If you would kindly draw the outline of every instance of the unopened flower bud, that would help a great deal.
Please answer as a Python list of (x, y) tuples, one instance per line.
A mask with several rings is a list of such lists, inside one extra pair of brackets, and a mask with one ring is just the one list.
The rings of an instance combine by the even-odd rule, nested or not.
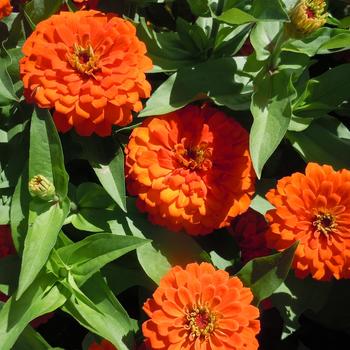
[(288, 29), (294, 30), (294, 33), (298, 35), (302, 34), (306, 35), (311, 33), (322, 27), (326, 22), (328, 14), (326, 11), (326, 4), (325, 0), (299, 0), (295, 7), (293, 9), (290, 14), (291, 23), (288, 25)]
[(29, 190), (30, 194), (34, 197), (38, 197), (44, 200), (50, 200), (54, 199), (55, 195), (55, 187), (47, 178), (42, 175), (35, 175), (29, 182)]

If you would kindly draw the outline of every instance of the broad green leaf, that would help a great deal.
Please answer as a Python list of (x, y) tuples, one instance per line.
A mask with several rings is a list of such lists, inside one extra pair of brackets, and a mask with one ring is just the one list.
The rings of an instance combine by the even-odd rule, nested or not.
[(132, 234), (137, 237), (151, 239), (153, 243), (148, 243), (142, 246), (137, 249), (137, 255), (140, 263), (145, 272), (152, 280), (158, 284), (160, 280), (170, 269), (173, 265), (183, 265), (195, 261), (210, 261), (210, 257), (201, 248), (192, 237), (183, 233), (177, 233), (171, 232), (161, 227), (152, 225), (145, 216), (138, 212), (133, 198), (128, 201), (128, 217), (126, 218)]
[(324, 27), (311, 34), (301, 39), (291, 39), (287, 41), (283, 46), (283, 50), (304, 53), (311, 57), (317, 54), (321, 54), (332, 53), (332, 49), (337, 49), (342, 50), (350, 47), (350, 39), (349, 41), (350, 34), (348, 30), (334, 28)]
[(210, 97), (218, 104), (222, 105), (224, 104), (233, 109), (239, 109), (242, 103), (240, 93), (244, 86), (240, 77), (237, 77), (237, 61), (233, 58), (219, 58), (221, 59), (210, 60), (201, 64), (180, 69), (161, 85), (147, 102), (144, 110), (138, 115), (141, 117), (164, 114), (180, 108), (192, 101)]
[(28, 228), (28, 217), (29, 209), (30, 195), (28, 189), (28, 168), (26, 165), (23, 173), (20, 177), (17, 184), (12, 198), (10, 212), (10, 222), (12, 235), (14, 243), (16, 250), (20, 252), (23, 251), (25, 236), (27, 232)]
[(258, 177), (260, 177), (264, 166), (266, 162), (278, 146), (283, 138), (288, 128), (291, 117), (291, 100), (294, 95), (294, 89), (290, 80), (290, 76), (281, 70), (280, 72), (269, 74), (256, 84), (256, 88), (252, 98), (251, 111), (253, 115), (254, 119), (250, 134), (250, 151), (254, 167)]
[(24, 6), (24, 10), (28, 20), (35, 25), (43, 20), (48, 18), (52, 15), (58, 12), (63, 3), (63, 0), (32, 0)]
[(152, 72), (173, 71), (186, 66), (195, 64), (198, 60), (196, 53), (193, 58), (193, 53), (189, 52), (183, 44), (177, 32), (162, 32), (158, 33), (153, 30), (151, 25), (147, 25), (145, 19), (141, 18), (140, 23), (137, 27), (137, 34), (140, 40), (141, 40), (147, 45), (147, 54), (152, 60), (154, 67)]
[(350, 160), (349, 156), (350, 148), (350, 132), (343, 124), (333, 117), (327, 117), (325, 118), (317, 119), (305, 130), (301, 132), (288, 132), (287, 137), (295, 149), (299, 152), (306, 162), (316, 162), (322, 164), (327, 164), (331, 165), (337, 169), (350, 168)]
[[(28, 288), (45, 264), (48, 258), (50, 253), (56, 242), (58, 234), (69, 211), (69, 202), (66, 198), (62, 203), (58, 202), (51, 205), (47, 210), (46, 203), (41, 205), (42, 211), (37, 215), (34, 211), (38, 210), (39, 206), (33, 206), (31, 202), (29, 225), (29, 229), (25, 240), (23, 253), (21, 270), (20, 274), (18, 291), (16, 297), (19, 298), (27, 288)], [(32, 222), (31, 217), (35, 217)]]
[(93, 308), (88, 305), (78, 296), (73, 297), (64, 305), (63, 310), (72, 315), (79, 323), (92, 332), (110, 341), (120, 350), (128, 350), (133, 348), (133, 327), (130, 319), (126, 312), (105, 283), (99, 274), (96, 274), (86, 282), (82, 289), (86, 297), (96, 306)]
[(13, 347), (12, 350), (51, 350), (53, 349), (45, 340), (42, 336), (31, 327), (27, 326), (21, 334), (16, 342)]
[[(272, 303), (278, 310), (284, 321), (283, 332), (283, 338), (289, 335), (299, 328), (299, 324), (298, 320), (299, 316), (307, 310), (312, 310), (313, 312), (317, 312), (323, 308), (330, 294), (332, 287), (332, 282), (328, 282), (326, 283), (315, 280), (309, 277), (301, 280), (301, 279), (295, 277), (293, 272), (291, 272), (286, 279), (274, 292), (271, 297)], [(338, 313), (340, 309), (337, 309), (336, 313)], [(340, 296), (336, 296), (335, 300)]]
[(263, 61), (270, 57), (274, 49), (276, 42), (283, 27), (280, 22), (273, 21), (273, 22), (268, 21), (266, 22), (258, 22), (251, 32), (250, 39), (251, 43), (254, 48), (256, 53), (256, 57), (258, 61)]
[(292, 245), (292, 246), (280, 253), (269, 256), (254, 259), (248, 262), (237, 274), (237, 275), (247, 287), (251, 288), (255, 298), (255, 302), (259, 303), (260, 301), (265, 299), (271, 295), (283, 282), (286, 278), (290, 269), (293, 259), (295, 251), (298, 245), (298, 241)]
[(85, 138), (80, 138), (79, 141), (84, 150), (84, 155), (91, 165), (102, 185), (107, 192), (118, 205), (126, 212), (126, 203), (125, 205), (126, 198), (125, 182), (124, 169), (124, 155), (123, 150), (120, 144), (111, 139), (103, 139), (96, 137), (90, 137), (89, 139)]
[(133, 250), (147, 243), (147, 240), (129, 236), (124, 236), (105, 233), (97, 233), (99, 234), (92, 235), (76, 243), (58, 249), (57, 252), (61, 260), (68, 268), (70, 272), (74, 275), (74, 279), (80, 284), (87, 279), (101, 268), (108, 263)]
[(93, 232), (98, 232), (109, 231), (108, 221), (111, 221), (115, 219), (115, 211), (111, 210), (115, 207), (115, 203), (105, 190), (102, 187), (95, 183), (83, 183), (77, 188), (75, 201), (78, 209), (72, 215), (69, 219), (73, 226), (80, 230), (83, 230)]
[(321, 75), (309, 80), (304, 93), (296, 103), (292, 112), (298, 116), (313, 117), (320, 117), (335, 109), (345, 101), (349, 99), (350, 82), (348, 78), (350, 74), (350, 64), (343, 64), (327, 71)]
[(18, 337), (30, 321), (42, 315), (53, 311), (62, 305), (66, 300), (66, 296), (63, 289), (54, 285), (55, 281), (52, 275), (44, 274), (40, 274), (33, 283), (17, 301), (13, 296), (4, 304), (0, 312), (0, 350), (11, 350)]
[(187, 0), (187, 2), (190, 7), (191, 11), (195, 16), (199, 16), (204, 15), (209, 12), (208, 0)]
[(280, 0), (253, 0), (252, 5), (249, 11), (247, 12), (242, 9), (234, 8), (226, 9), (220, 16), (216, 17), (219, 20), (233, 25), (246, 23), (250, 22), (265, 21), (288, 21), (289, 18), (284, 6), (282, 5)]
[(41, 109), (36, 107), (32, 116), (30, 135), (29, 173), (29, 179), (30, 179), (39, 174), (44, 176), (54, 184), (57, 194), (62, 201), (67, 196), (68, 188), (68, 175), (65, 169), (61, 143), (50, 113), (48, 110)]

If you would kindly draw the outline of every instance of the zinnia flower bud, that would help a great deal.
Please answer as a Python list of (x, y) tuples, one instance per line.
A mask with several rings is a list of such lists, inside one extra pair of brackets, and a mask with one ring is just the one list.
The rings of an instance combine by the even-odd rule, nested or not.
[(44, 200), (52, 200), (55, 196), (55, 187), (47, 178), (42, 175), (35, 175), (29, 182), (29, 190), (30, 194), (34, 197), (38, 197)]
[(9, 16), (12, 12), (13, 8), (11, 5), (9, 0), (0, 0), (0, 20), (4, 18), (5, 17)]
[(290, 14), (291, 22), (289, 28), (297, 32), (294, 34), (309, 34), (315, 31), (324, 25), (326, 21), (328, 14), (325, 9), (326, 7), (326, 2), (323, 0), (300, 0), (291, 12)]

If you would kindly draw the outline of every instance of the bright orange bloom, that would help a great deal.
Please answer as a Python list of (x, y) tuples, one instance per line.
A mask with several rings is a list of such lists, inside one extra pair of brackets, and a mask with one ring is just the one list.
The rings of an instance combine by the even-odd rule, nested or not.
[(141, 98), (150, 96), (151, 87), (147, 81), (144, 73), (152, 67), (151, 60), (145, 56), (146, 50), (145, 44), (137, 39), (135, 27), (131, 23), (112, 14), (104, 14), (99, 11), (92, 11), (63, 12), (39, 23), (34, 31), (24, 44), (23, 49), (24, 57), (20, 62), (20, 70), (24, 85), (26, 99), (36, 103), (42, 108), (55, 108), (54, 121), (59, 131), (66, 132), (74, 126), (78, 134), (85, 136), (95, 133), (101, 136), (111, 135), (111, 125), (126, 125), (132, 121), (132, 111), (139, 112), (142, 108)]
[(234, 120), (218, 110), (207, 106), (201, 108), (196, 106), (189, 106), (180, 110), (158, 117), (150, 118), (132, 132), (129, 143), (126, 148), (126, 174), (128, 190), (131, 195), (138, 195), (137, 205), (141, 211), (147, 212), (152, 223), (164, 226), (173, 231), (184, 229), (191, 235), (207, 234), (220, 227), (228, 226), (232, 218), (248, 210), (254, 189), (254, 175), (248, 148), (248, 133)]
[(12, 12), (13, 8), (11, 5), (10, 0), (0, 0), (0, 20), (4, 18), (5, 17), (9, 16)]
[(221, 349), (230, 350), (258, 350), (258, 343), (255, 335), (260, 331), (259, 309), (252, 305), (253, 295), (249, 288), (245, 288), (238, 277), (230, 277), (228, 273), (222, 270), (215, 270), (211, 264), (205, 263), (200, 264), (195, 263), (187, 265), (185, 270), (178, 266), (172, 268), (168, 274), (162, 278), (159, 285), (152, 298), (147, 300), (143, 308), (150, 318), (142, 326), (143, 335), (149, 339), (152, 349), (167, 350), (217, 350)]
[(270, 251), (267, 247), (265, 237), (265, 233), (268, 228), (266, 221), (263, 215), (250, 208), (249, 208), (247, 212), (239, 216), (233, 221), (231, 226), (231, 230), (233, 234), (236, 239), (241, 251), (242, 260), (244, 264), (245, 263), (255, 258), (264, 256), (269, 255)]
[(321, 166), (315, 163), (309, 163), (306, 168), (305, 175), (301, 173), (295, 173), (278, 181), (277, 188), (269, 191), (265, 197), (277, 208), (269, 211), (266, 215), (267, 220), (271, 223), (270, 228), (266, 235), (268, 245), (280, 251), (287, 248), (296, 241), (301, 241), (296, 251), (293, 266), (298, 277), (303, 278), (310, 274), (317, 280), (329, 280), (334, 277), (337, 279), (346, 277), (350, 277), (349, 267), (350, 247), (350, 170), (335, 171), (331, 166), (325, 165)]
[(112, 344), (108, 341), (104, 339), (103, 339), (100, 344), (98, 344), (95, 342), (94, 342), (90, 345), (88, 350), (117, 350), (114, 346), (113, 344)]

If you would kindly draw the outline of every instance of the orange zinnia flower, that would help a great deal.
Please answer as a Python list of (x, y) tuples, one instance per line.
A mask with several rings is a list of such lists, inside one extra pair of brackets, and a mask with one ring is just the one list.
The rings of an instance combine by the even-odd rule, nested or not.
[(0, 20), (4, 18), (5, 17), (9, 16), (12, 12), (13, 8), (9, 0), (0, 0)]
[(141, 211), (149, 212), (149, 218), (153, 223), (164, 226), (173, 231), (184, 229), (190, 234), (194, 235), (207, 234), (220, 227), (228, 226), (232, 218), (244, 212), (248, 209), (254, 189), (254, 175), (248, 148), (248, 133), (235, 121), (219, 110), (206, 106), (201, 108), (196, 106), (190, 106), (166, 115), (147, 119), (141, 126), (133, 130), (129, 143), (126, 148), (126, 175), (129, 194), (138, 195), (137, 204)]
[(132, 111), (138, 112), (143, 108), (139, 98), (150, 96), (150, 85), (146, 80), (144, 72), (151, 68), (152, 64), (150, 59), (145, 56), (146, 50), (144, 43), (138, 40), (134, 26), (129, 22), (112, 14), (104, 14), (100, 12), (92, 11), (62, 12), (38, 24), (35, 30), (27, 40), (23, 47), (24, 58), (20, 60), (20, 70), (24, 85), (26, 100), (35, 102), (42, 108), (55, 108), (54, 120), (59, 131), (65, 132), (74, 127), (79, 135), (88, 136), (94, 132), (101, 136), (111, 135), (111, 125), (126, 125), (132, 121)]
[(187, 265), (185, 270), (178, 266), (172, 268), (168, 274), (163, 277), (158, 288), (153, 295), (153, 299), (148, 299), (143, 308), (150, 319), (143, 323), (142, 328), (144, 336), (148, 338), (152, 349), (169, 350), (181, 349), (186, 350), (216, 350), (220, 349), (249, 350), (258, 350), (258, 343), (255, 336), (260, 331), (259, 310), (251, 304), (254, 296), (249, 288), (245, 288), (238, 277), (231, 277), (223, 270), (215, 270), (211, 264), (205, 263), (199, 264), (195, 263)]
[(330, 166), (326, 165), (321, 166), (315, 163), (309, 163), (306, 168), (305, 175), (301, 173), (295, 173), (278, 181), (277, 188), (269, 191), (266, 197), (276, 208), (267, 212), (266, 217), (271, 224), (266, 236), (269, 247), (282, 251), (287, 248), (296, 241), (300, 242), (294, 257), (293, 266), (298, 277), (303, 278), (310, 274), (317, 280), (329, 280), (333, 277), (338, 279), (350, 276), (349, 270), (350, 244), (350, 171), (346, 170), (336, 171)]
[(242, 262), (245, 263), (255, 258), (264, 256), (269, 255), (270, 251), (267, 247), (265, 237), (265, 233), (267, 230), (268, 226), (265, 219), (263, 215), (250, 208), (249, 207), (248, 211), (236, 218), (232, 223), (230, 230), (236, 239), (241, 251)]

